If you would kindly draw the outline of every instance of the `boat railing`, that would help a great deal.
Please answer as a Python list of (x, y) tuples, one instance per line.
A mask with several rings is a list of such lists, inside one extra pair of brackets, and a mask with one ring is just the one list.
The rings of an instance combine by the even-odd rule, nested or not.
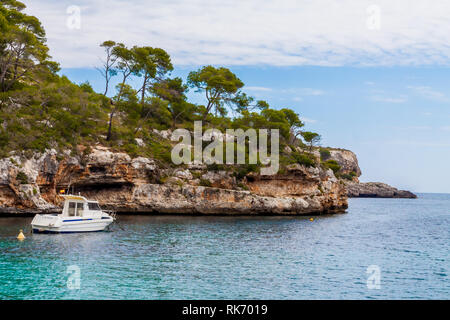
[(112, 220), (116, 220), (117, 218), (117, 212), (114, 210), (104, 210), (102, 211), (106, 213), (114, 219)]

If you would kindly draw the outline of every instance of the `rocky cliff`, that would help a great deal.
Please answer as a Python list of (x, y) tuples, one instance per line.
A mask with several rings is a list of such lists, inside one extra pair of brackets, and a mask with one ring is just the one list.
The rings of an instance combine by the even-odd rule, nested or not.
[(350, 180), (345, 178), (341, 179), (347, 189), (348, 197), (362, 197), (385, 198), (417, 198), (417, 196), (410, 191), (402, 190), (398, 190), (398, 189), (381, 182), (371, 182), (363, 183), (358, 180), (361, 175), (361, 172), (356, 155), (352, 151), (341, 149), (331, 149), (330, 152), (331, 159), (336, 161), (341, 167), (340, 174), (343, 176), (352, 174), (352, 179)]
[(343, 149), (330, 149), (330, 155), (331, 159), (337, 161), (341, 168), (340, 172), (343, 174), (355, 173), (355, 177), (361, 176), (361, 171), (356, 154), (351, 151)]
[(0, 161), (0, 214), (34, 214), (40, 212), (58, 212), (62, 199), (58, 195), (59, 190), (68, 188), (89, 198), (98, 200), (103, 207), (123, 213), (205, 214), (286, 215), (316, 214), (342, 212), (347, 208), (347, 195), (343, 183), (338, 181), (331, 170), (292, 165), (282, 174), (271, 176), (248, 175), (239, 181), (227, 171), (212, 171), (201, 165), (194, 165), (181, 168), (165, 168), (151, 159), (140, 157), (132, 159), (126, 153), (114, 152), (100, 145), (92, 149), (80, 147), (79, 154), (83, 156), (73, 156), (68, 152), (60, 154), (53, 150), (48, 151), (43, 154), (35, 154), (30, 160), (17, 155)]

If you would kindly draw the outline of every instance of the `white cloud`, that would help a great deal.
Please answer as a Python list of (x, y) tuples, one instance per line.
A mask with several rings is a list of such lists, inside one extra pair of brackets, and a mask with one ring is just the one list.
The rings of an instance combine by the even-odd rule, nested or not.
[(271, 88), (255, 86), (247, 86), (245, 87), (246, 91), (263, 92), (269, 92), (273, 90)]
[[(224, 64), (229, 65), (399, 65), (449, 64), (450, 52), (448, 37), (450, 30), (450, 2), (446, 0), (381, 0), (375, 1), (381, 10), (380, 30), (367, 28), (368, 15), (367, 8), (374, 3), (372, 0), (266, 0), (229, 0), (225, 1), (211, 0), (76, 0), (34, 0), (29, 2), (27, 11), (42, 20), (46, 28), (52, 55), (65, 67), (91, 67), (98, 64), (98, 57), (102, 56), (102, 50), (97, 46), (100, 42), (111, 39), (123, 42), (129, 45), (149, 45), (163, 48), (169, 52), (177, 65)], [(65, 9), (75, 4), (81, 7), (81, 30), (69, 30), (66, 26), (67, 14)]]
[(300, 120), (305, 123), (310, 124), (315, 123), (318, 121), (316, 120), (305, 117), (300, 117)]
[(450, 143), (444, 142), (435, 142), (425, 141), (405, 140), (392, 140), (394, 141), (389, 141), (385, 144), (394, 145), (410, 146), (417, 147), (438, 147), (436, 148), (450, 147)]
[(305, 96), (320, 96), (325, 94), (326, 93), (322, 90), (309, 88), (300, 88), (302, 89), (298, 89), (298, 93)]
[(397, 104), (405, 103), (407, 101), (407, 97), (403, 95), (398, 97), (388, 97), (377, 95), (376, 96), (372, 96), (371, 99), (378, 102), (392, 103)]
[(304, 97), (308, 96), (312, 96), (312, 97), (325, 95), (327, 93), (324, 91), (319, 89), (309, 88), (287, 88), (289, 89), (284, 89), (278, 90), (280, 94), (287, 96), (291, 96), (290, 98), (291, 100), (296, 102), (300, 102), (304, 101)]
[(423, 97), (424, 98), (437, 101), (447, 101), (448, 99), (444, 93), (438, 91), (433, 89), (433, 88), (426, 86), (408, 86), (407, 88), (411, 89), (412, 90), (417, 94)]
[(290, 88), (286, 89), (282, 89), (281, 91), (282, 93), (291, 94), (295, 94), (300, 96), (320, 96), (325, 94), (325, 91), (319, 89), (309, 88)]
[(433, 129), (429, 126), (408, 126), (402, 127), (398, 126), (400, 127), (394, 127), (394, 129), (401, 130), (406, 130), (406, 131), (410, 130), (417, 131), (425, 131)]

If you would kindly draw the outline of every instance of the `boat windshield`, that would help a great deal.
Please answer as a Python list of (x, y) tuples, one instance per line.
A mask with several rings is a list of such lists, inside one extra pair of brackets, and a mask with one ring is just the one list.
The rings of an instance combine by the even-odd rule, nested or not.
[(98, 203), (94, 202), (89, 202), (88, 204), (89, 210), (96, 211), (101, 211), (101, 209)]

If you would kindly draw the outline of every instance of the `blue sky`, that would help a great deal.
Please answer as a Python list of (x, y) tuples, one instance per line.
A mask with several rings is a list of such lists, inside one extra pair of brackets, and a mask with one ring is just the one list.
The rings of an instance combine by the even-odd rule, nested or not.
[[(380, 181), (419, 192), (450, 192), (450, 186), (447, 182), (450, 175), (447, 170), (450, 157), (450, 69), (446, 67), (269, 67), (257, 67), (229, 66), (244, 82), (248, 92), (257, 98), (266, 100), (275, 107), (289, 107), (298, 112), (305, 121), (307, 128), (322, 134), (322, 145), (350, 149), (357, 154), (363, 174), (361, 181)], [(76, 82), (89, 81), (100, 92), (103, 84), (95, 69), (66, 69), (62, 72)], [(190, 70), (194, 70), (197, 66), (176, 68), (172, 75), (185, 78)], [(203, 97), (191, 91), (190, 100), (202, 103)]]
[[(171, 54), (176, 67), (172, 75), (185, 78), (188, 72), (203, 64), (226, 65), (246, 83), (245, 91), (259, 99), (267, 100), (274, 107), (289, 107), (298, 112), (305, 121), (308, 129), (319, 132), (324, 146), (340, 147), (350, 149), (358, 155), (363, 181), (380, 181), (417, 192), (450, 192), (448, 161), (450, 157), (450, 48), (448, 44), (450, 5), (447, 1), (435, 0), (432, 5), (420, 0), (376, 1), (322, 0), (238, 1), (174, 0), (132, 1), (114, 0), (70, 1), (32, 0), (27, 11), (41, 18), (47, 31), (48, 42), (55, 60), (61, 62), (62, 72), (77, 83), (89, 80), (99, 92), (102, 86), (100, 77), (94, 67), (100, 64), (101, 50), (97, 44), (110, 38), (131, 45), (149, 45), (164, 48)], [(80, 13), (80, 28), (70, 28), (66, 23), (76, 10), (69, 9), (74, 4)], [(202, 102), (201, 97), (191, 92), (190, 97), (195, 102)]]

